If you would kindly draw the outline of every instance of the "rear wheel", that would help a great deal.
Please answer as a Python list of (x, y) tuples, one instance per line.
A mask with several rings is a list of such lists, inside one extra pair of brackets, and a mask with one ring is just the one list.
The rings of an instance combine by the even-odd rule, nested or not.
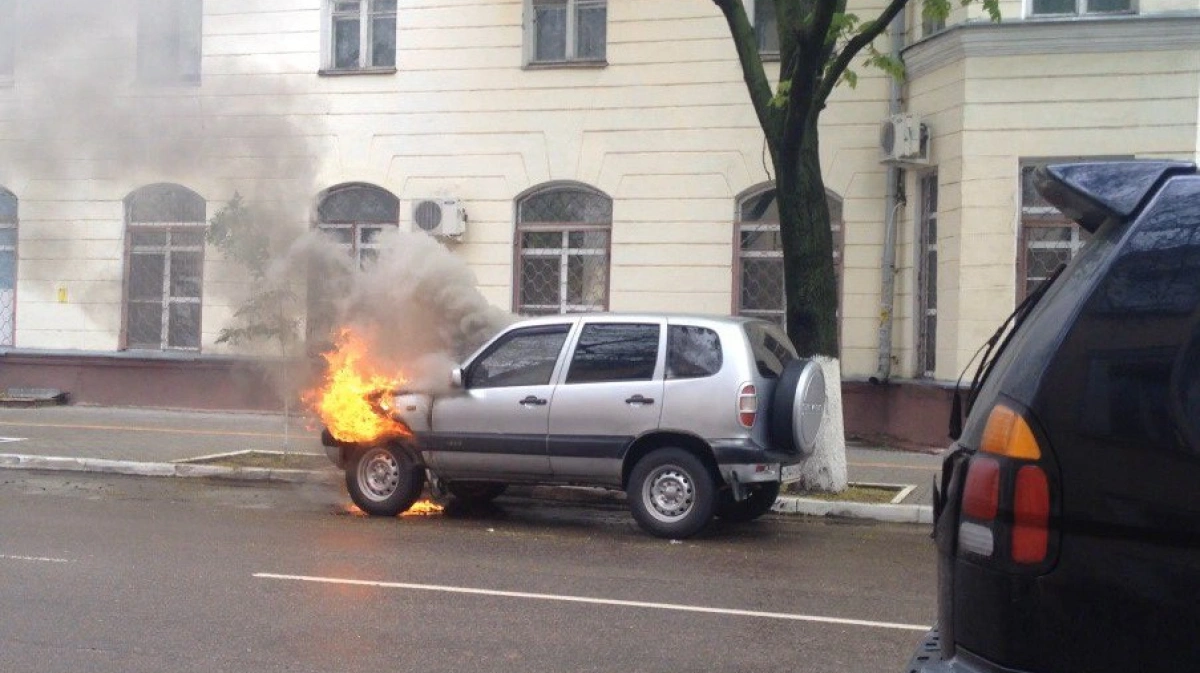
[(646, 455), (633, 467), (628, 486), (629, 501), (634, 518), (643, 529), (655, 536), (680, 539), (692, 536), (704, 528), (712, 518), (716, 502), (716, 488), (714, 478), (706, 467), (696, 456), (677, 448), (661, 448)]
[(367, 514), (379, 516), (394, 516), (409, 509), (421, 494), (425, 482), (424, 472), (403, 449), (393, 446), (374, 446), (359, 452), (347, 467), (345, 472), (347, 488), (354, 503)]
[(504, 493), (508, 487), (506, 483), (479, 481), (454, 481), (446, 483), (446, 488), (450, 494), (466, 504), (484, 504), (490, 502)]
[(730, 522), (746, 522), (754, 520), (768, 513), (778, 497), (780, 490), (780, 482), (764, 483), (753, 488), (746, 499), (741, 501), (735, 501), (731, 490), (722, 490), (716, 510), (717, 517)]

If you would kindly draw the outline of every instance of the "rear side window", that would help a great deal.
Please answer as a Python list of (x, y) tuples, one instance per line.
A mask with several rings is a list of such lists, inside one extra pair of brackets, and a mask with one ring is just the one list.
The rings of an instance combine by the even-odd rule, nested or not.
[(466, 388), (485, 388), (542, 385), (548, 385), (569, 330), (568, 324), (514, 331), (504, 336), (470, 367), (466, 383)]
[(722, 352), (720, 339), (715, 331), (703, 327), (683, 325), (672, 325), (668, 329), (667, 379), (701, 378), (716, 374), (722, 366)]
[(1200, 178), (1173, 179), (1158, 197), (1122, 247), (1107, 274), (1089, 300), (1065, 347), (1072, 357), (1082, 359), (1080, 434), (1141, 449), (1184, 450), (1183, 437), (1194, 433), (1194, 418), (1178, 417), (1179, 404), (1195, 406), (1196, 392), (1180, 382), (1195, 373), (1194, 356), (1190, 355), (1196, 312), (1200, 302)]
[(580, 383), (651, 380), (654, 375), (657, 360), (661, 327), (657, 324), (592, 323), (584, 326), (572, 359), (566, 383)]
[(794, 360), (798, 359), (793, 346), (788, 338), (781, 328), (771, 323), (760, 322), (746, 324), (746, 331), (751, 343), (757, 369), (762, 376), (769, 378), (778, 378), (789, 363)]

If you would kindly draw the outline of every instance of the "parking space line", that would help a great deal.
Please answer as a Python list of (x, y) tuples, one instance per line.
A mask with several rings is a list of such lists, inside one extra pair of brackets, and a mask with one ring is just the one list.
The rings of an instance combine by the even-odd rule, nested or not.
[(68, 563), (73, 562), (69, 559), (15, 555), (0, 554), (0, 560), (10, 560), (34, 562), (63, 563)]
[(577, 596), (481, 589), (477, 588), (408, 583), (359, 580), (341, 578), (265, 573), (254, 573), (254, 578), (356, 586), (489, 596), (628, 607), (735, 616), (763, 618), (924, 632), (930, 630), (929, 626), (921, 625), (798, 614), (719, 608), (677, 604), (634, 601)]

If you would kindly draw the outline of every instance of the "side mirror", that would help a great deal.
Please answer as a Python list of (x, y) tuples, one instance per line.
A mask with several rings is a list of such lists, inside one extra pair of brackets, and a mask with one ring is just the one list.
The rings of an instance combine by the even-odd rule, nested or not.
[(450, 380), (453, 387), (462, 388), (464, 384), (464, 373), (462, 367), (456, 367), (451, 371)]

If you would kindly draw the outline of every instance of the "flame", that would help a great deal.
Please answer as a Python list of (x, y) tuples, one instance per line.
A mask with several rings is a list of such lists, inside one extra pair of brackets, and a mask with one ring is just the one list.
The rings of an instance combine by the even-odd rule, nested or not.
[(304, 402), (318, 417), (334, 438), (344, 442), (371, 443), (383, 438), (412, 436), (407, 427), (389, 416), (381, 407), (381, 403), (405, 382), (403, 378), (383, 375), (369, 359), (367, 343), (348, 327), (338, 333), (333, 350), (321, 355), (326, 360), (326, 373), (321, 385), (301, 395)]
[(425, 516), (442, 513), (445, 507), (430, 500), (419, 500), (413, 504), (410, 508), (401, 514), (401, 516)]

